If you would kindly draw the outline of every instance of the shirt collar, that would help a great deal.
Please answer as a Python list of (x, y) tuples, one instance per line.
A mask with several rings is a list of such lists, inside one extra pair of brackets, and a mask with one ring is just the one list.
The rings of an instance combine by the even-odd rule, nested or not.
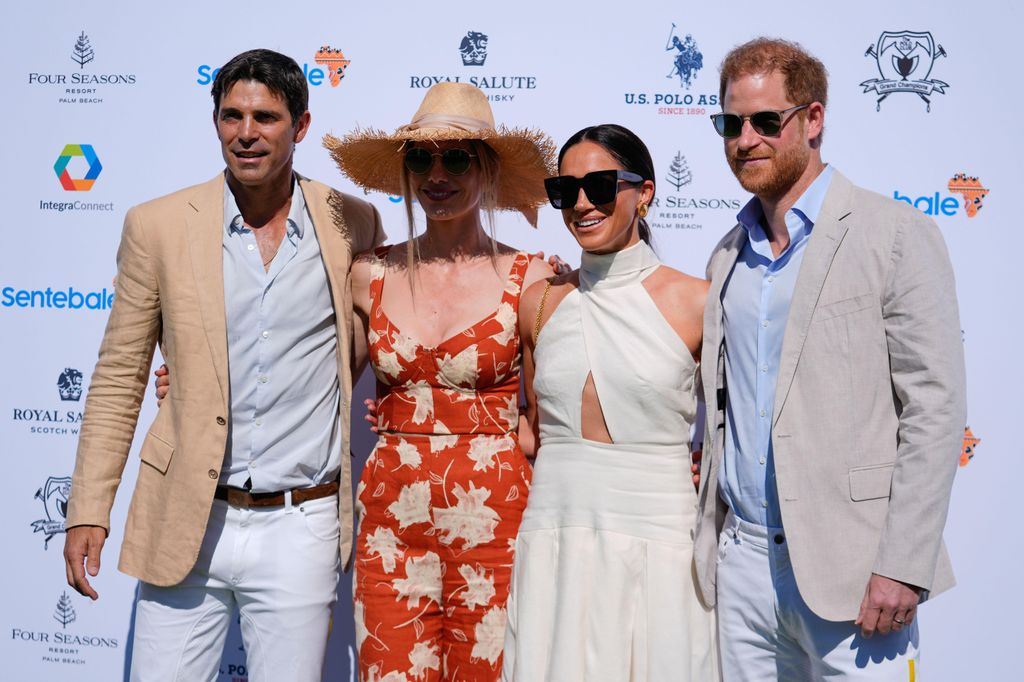
[[(297, 177), (293, 174), (293, 190), (289, 214), (287, 220), (287, 235), (291, 238), (303, 239), (304, 230), (305, 201)], [(224, 224), (227, 235), (239, 234), (246, 229), (234, 196), (225, 178), (224, 193)]]
[[(829, 164), (823, 170), (786, 213), (785, 220), (790, 238), (790, 247), (787, 252), (810, 234), (820, 212), (834, 172)], [(760, 200), (755, 196), (745, 205), (737, 215), (737, 220), (747, 233), (749, 240), (754, 251), (773, 260), (767, 236), (762, 225), (763, 209)]]

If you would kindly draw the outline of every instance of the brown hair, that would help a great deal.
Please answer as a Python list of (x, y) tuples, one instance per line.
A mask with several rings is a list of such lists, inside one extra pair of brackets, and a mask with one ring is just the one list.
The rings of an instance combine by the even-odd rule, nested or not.
[(720, 67), (720, 101), (723, 105), (727, 82), (744, 75), (765, 74), (777, 71), (783, 75), (787, 98), (796, 105), (818, 102), (827, 106), (828, 74), (822, 62), (805, 50), (798, 43), (773, 38), (759, 37), (734, 48), (727, 54)]

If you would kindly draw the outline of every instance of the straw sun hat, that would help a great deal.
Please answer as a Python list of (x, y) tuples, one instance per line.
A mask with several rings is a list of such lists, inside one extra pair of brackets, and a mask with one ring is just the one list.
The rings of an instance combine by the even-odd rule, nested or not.
[(535, 226), (537, 208), (546, 201), (543, 179), (554, 174), (555, 145), (551, 138), (539, 131), (521, 128), (496, 127), (491, 109), (485, 94), (478, 88), (467, 83), (441, 82), (429, 89), (411, 122), (390, 134), (374, 129), (357, 129), (340, 139), (328, 134), (322, 142), (343, 173), (362, 188), (398, 195), (402, 194), (401, 177), (405, 171), (403, 151), (407, 142), (463, 140), (479, 140), (491, 147), (499, 158), (496, 199), (498, 209), (521, 211)]

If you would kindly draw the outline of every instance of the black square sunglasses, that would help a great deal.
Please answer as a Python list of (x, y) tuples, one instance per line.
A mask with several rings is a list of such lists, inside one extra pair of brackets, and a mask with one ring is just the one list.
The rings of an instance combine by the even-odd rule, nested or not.
[(546, 178), (544, 182), (550, 203), (555, 209), (570, 208), (576, 204), (581, 187), (591, 203), (595, 205), (604, 205), (615, 201), (620, 181), (635, 184), (643, 183), (643, 178), (638, 174), (623, 170), (602, 170), (590, 172), (581, 178), (570, 176), (559, 176)]
[(763, 136), (770, 137), (778, 136), (784, 126), (789, 114), (810, 107), (809, 103), (778, 111), (759, 111), (748, 116), (726, 113), (717, 113), (710, 116), (716, 130), (721, 137), (728, 139), (735, 138), (741, 135), (744, 121), (749, 120), (754, 131)]

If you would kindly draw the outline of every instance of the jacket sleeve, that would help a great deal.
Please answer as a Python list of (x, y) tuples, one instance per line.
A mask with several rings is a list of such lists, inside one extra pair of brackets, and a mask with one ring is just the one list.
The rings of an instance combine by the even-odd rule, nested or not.
[(893, 253), (882, 298), (882, 308), (893, 389), (899, 405), (899, 438), (892, 480), (889, 508), (873, 572), (928, 590), (932, 584), (966, 420), (966, 400), (964, 356), (953, 271), (943, 238), (935, 222), (914, 210), (900, 208), (900, 226), (894, 242)]
[(147, 251), (144, 225), (136, 207), (127, 213), (117, 257), (117, 275), (114, 299), (89, 389), (80, 434), (67, 516), (67, 526), (88, 525), (102, 526), (109, 532), (109, 515), (131, 446), (154, 352), (161, 328), (160, 299), (154, 265)]

